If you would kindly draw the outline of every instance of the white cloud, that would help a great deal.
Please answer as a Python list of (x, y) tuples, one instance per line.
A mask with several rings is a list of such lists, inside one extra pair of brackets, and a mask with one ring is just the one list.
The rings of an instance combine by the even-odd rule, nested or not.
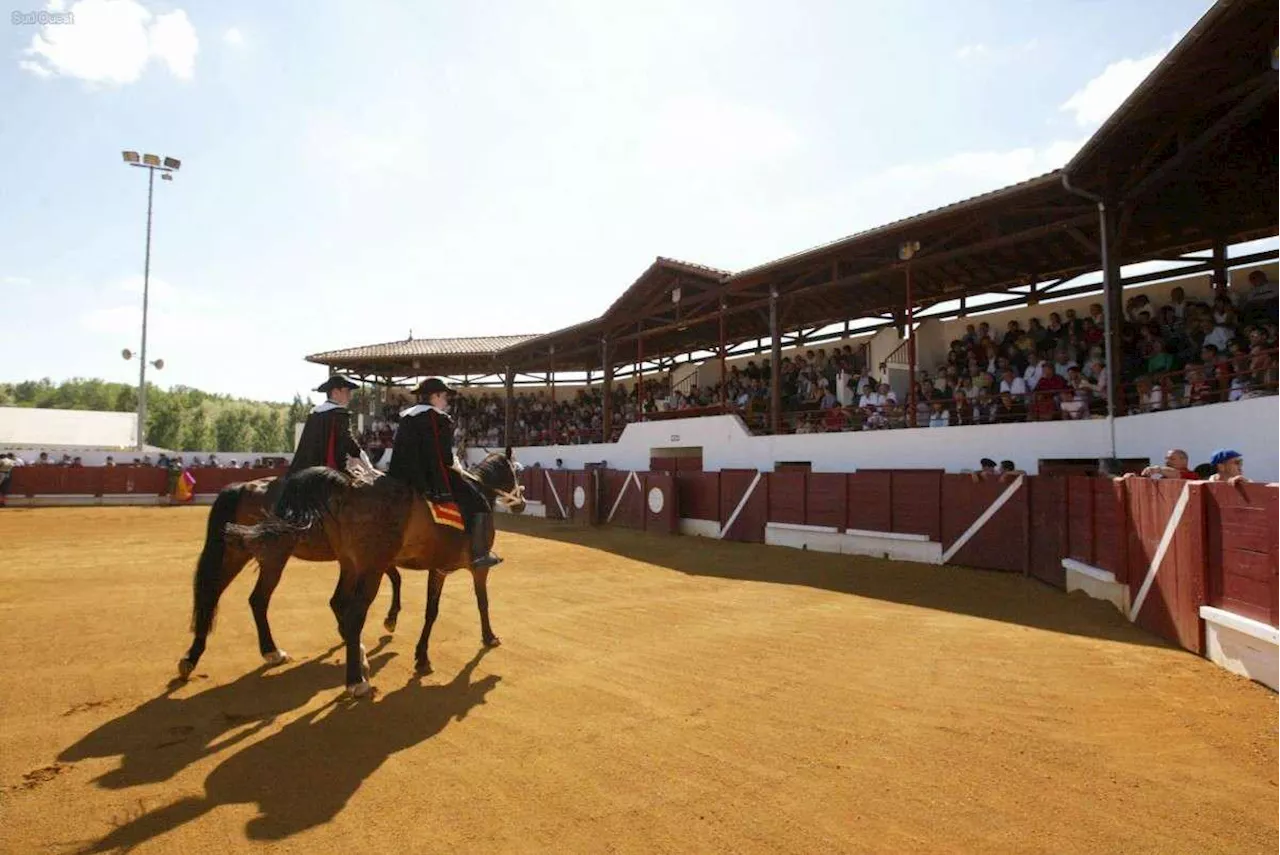
[(400, 179), (419, 177), (427, 175), (428, 157), (428, 134), (422, 111), (407, 106), (387, 104), (359, 115), (343, 115), (329, 111), (315, 113), (307, 124), (302, 145), (304, 151), (324, 168), (337, 170), (340, 174), (365, 179), (379, 175), (393, 175)]
[(1025, 147), (1002, 151), (963, 152), (934, 161), (920, 164), (904, 164), (892, 167), (868, 180), (867, 190), (892, 188), (907, 199), (917, 199), (926, 207), (916, 207), (923, 211), (929, 206), (945, 204), (1022, 181), (1063, 166), (1085, 142), (1084, 138), (1076, 140), (1059, 140), (1041, 148)]
[(980, 60), (1001, 61), (1011, 59), (1021, 54), (1029, 53), (1037, 49), (1039, 45), (1038, 39), (1033, 38), (1017, 46), (993, 47), (983, 43), (966, 44), (956, 50), (955, 55), (959, 60)]
[(1081, 126), (1090, 126), (1102, 123), (1152, 71), (1168, 51), (1161, 51), (1138, 59), (1126, 58), (1107, 66), (1102, 73), (1092, 79), (1060, 106), (1060, 110), (1074, 113), (1077, 124)]
[(979, 43), (975, 44), (968, 44), (963, 46), (956, 51), (957, 58), (962, 59), (978, 58), (987, 55), (990, 49), (984, 44)]
[(245, 42), (243, 34), (238, 28), (232, 27), (227, 30), (224, 34), (224, 42), (231, 47), (239, 48), (244, 46)]
[(33, 284), (31, 279), (25, 277), (13, 276), (6, 276), (0, 279), (0, 280), (5, 286), (17, 288), (28, 287)]
[[(108, 85), (121, 85), (136, 82), (153, 59), (166, 66), (173, 75), (182, 79), (192, 78), (198, 46), (196, 31), (183, 9), (155, 15), (135, 0), (79, 0), (67, 9), (74, 23), (47, 25), (34, 36), (19, 65), (23, 70), (40, 77), (65, 76)], [(49, 4), (50, 11), (61, 11), (61, 3)]]

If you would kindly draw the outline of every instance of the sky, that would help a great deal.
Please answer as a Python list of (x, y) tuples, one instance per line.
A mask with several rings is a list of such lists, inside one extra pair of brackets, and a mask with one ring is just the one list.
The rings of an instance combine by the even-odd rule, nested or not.
[[(0, 30), (0, 164), (0, 297), (5, 355), (0, 381), (81, 376), (136, 383), (138, 363), (120, 355), (139, 346), (147, 192), (145, 172), (122, 163), (124, 148), (180, 158), (174, 182), (156, 181), (147, 357), (166, 361), (152, 381), (265, 400), (288, 400), (322, 381), (326, 369), (302, 361), (305, 354), (404, 338), (543, 333), (596, 317), (660, 255), (737, 270), (1060, 167), (1209, 7), (1210, 0), (885, 2), (713, 0), (674, 2), (414, 2), (68, 0), (20, 8)], [(62, 11), (71, 21), (41, 25), (21, 12)]]

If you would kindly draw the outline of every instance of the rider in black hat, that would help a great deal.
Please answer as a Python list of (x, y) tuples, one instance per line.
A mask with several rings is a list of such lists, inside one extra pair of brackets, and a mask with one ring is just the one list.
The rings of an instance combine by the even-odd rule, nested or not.
[(324, 466), (341, 471), (345, 471), (347, 456), (361, 458), (368, 464), (368, 460), (351, 431), (351, 415), (347, 407), (350, 402), (351, 392), (359, 386), (345, 376), (334, 374), (314, 390), (327, 394), (327, 401), (312, 409), (305, 423), (288, 475), (312, 466)]
[(403, 411), (395, 439), (388, 475), (411, 485), (418, 494), (434, 502), (456, 502), (462, 515), (464, 525), (471, 538), (472, 568), (485, 568), (494, 566), (503, 560), (489, 552), (493, 527), (491, 506), (477, 487), (454, 468), (454, 422), (449, 412), (448, 394), (452, 391), (440, 378), (432, 377), (420, 384), (415, 391), (420, 403)]

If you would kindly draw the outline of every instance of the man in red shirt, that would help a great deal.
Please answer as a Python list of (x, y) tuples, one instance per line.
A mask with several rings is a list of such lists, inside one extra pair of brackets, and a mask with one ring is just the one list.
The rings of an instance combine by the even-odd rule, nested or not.
[[(1158, 479), (1165, 479), (1197, 480), (1198, 476), (1188, 467), (1189, 461), (1187, 453), (1180, 449), (1171, 449), (1166, 452), (1163, 465), (1148, 466), (1140, 473), (1140, 477)], [(1126, 477), (1131, 477), (1133, 473), (1129, 473)]]

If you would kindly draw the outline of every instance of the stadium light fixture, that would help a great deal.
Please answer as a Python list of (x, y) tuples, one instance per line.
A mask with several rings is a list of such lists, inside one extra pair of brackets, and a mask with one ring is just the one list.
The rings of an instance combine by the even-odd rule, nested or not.
[[(146, 357), (147, 347), (147, 330), (149, 299), (149, 280), (154, 181), (156, 173), (160, 171), (162, 180), (172, 181), (174, 172), (180, 168), (181, 161), (172, 157), (163, 157), (150, 153), (140, 154), (136, 151), (127, 150), (122, 152), (123, 162), (132, 167), (146, 168), (148, 172), (148, 190), (142, 324), (139, 375), (136, 444), (139, 451), (144, 450), (145, 442), (147, 407), (146, 392), (146, 369), (149, 364), (157, 370), (164, 369), (164, 359), (157, 359), (149, 362)], [(127, 348), (121, 353), (125, 360), (131, 359), (133, 354)]]

